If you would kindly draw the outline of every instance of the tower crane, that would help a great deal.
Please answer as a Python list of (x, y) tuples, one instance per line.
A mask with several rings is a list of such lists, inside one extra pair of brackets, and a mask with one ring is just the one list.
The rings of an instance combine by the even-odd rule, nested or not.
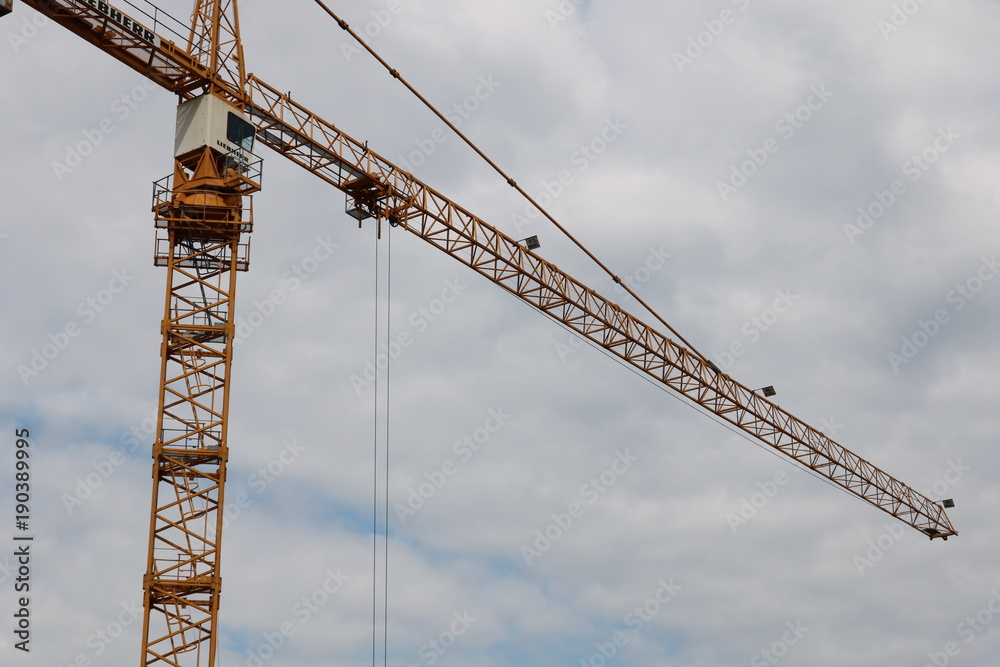
[[(252, 195), (260, 189), (260, 159), (253, 154), (254, 142), (262, 144), (345, 193), (357, 218), (396, 226), (434, 246), (650, 378), (828, 480), (933, 539), (957, 535), (941, 504), (929, 499), (721, 371), (679, 337), (668, 337), (410, 174), (245, 69), (236, 0), (195, 0), (190, 28), (183, 35), (169, 15), (150, 3), (144, 8), (128, 0), (22, 0), (26, 4), (179, 97), (173, 173), (155, 184), (153, 210), (157, 237), (154, 263), (168, 269), (163, 316), (158, 418), (153, 449), (153, 483), (147, 566), (144, 580), (143, 665), (214, 665), (217, 649), (223, 507), (229, 446), (227, 435), (237, 273), (249, 269), (249, 236), (253, 228)], [(0, 15), (11, 12), (13, 0), (0, 0)]]

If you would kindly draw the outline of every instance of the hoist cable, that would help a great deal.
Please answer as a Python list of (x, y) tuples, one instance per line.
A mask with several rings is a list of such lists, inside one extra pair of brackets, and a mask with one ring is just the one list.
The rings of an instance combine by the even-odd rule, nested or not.
[(623, 281), (579, 241), (487, 155), (453, 123), (429, 101), (424, 97), (392, 67), (350, 27), (348, 23), (335, 14), (322, 0), (314, 1), (345, 31), (362, 47), (378, 61), (384, 68), (443, 122), (506, 181), (514, 189), (605, 272), (620, 287), (673, 334), (690, 352), (715, 369), (714, 365), (663, 318), (638, 296), (628, 284)]
[[(389, 504), (390, 404), (390, 357), (388, 353), (391, 330), (391, 230), (387, 235), (385, 254), (385, 278), (383, 287), (382, 251), (378, 233), (375, 242), (375, 272), (374, 355), (375, 377), (373, 382), (374, 402), (373, 483), (372, 524), (373, 554), (372, 558), (373, 568), (372, 662), (373, 667), (377, 664), (378, 604), (377, 588), (380, 582), (383, 586), (383, 608), (382, 621), (384, 665), (387, 665), (388, 591), (389, 563)], [(384, 445), (383, 459), (384, 465), (383, 530), (381, 536), (378, 526), (379, 443), (380, 427)], [(386, 352), (384, 392), (380, 380), (379, 346), (381, 342)], [(379, 580), (377, 539), (382, 536), (384, 540), (382, 581)]]
[(373, 385), (373, 479), (372, 526), (372, 561), (373, 565), (372, 608), (372, 667), (376, 666), (377, 626), (377, 545), (378, 529), (377, 525), (378, 511), (378, 448), (379, 414), (378, 410), (379, 390), (378, 351), (380, 324), (380, 312), (379, 305), (380, 289), (379, 248), (377, 240), (374, 245), (375, 288), (374, 299), (374, 323), (373, 350), (375, 369)]
[(384, 513), (384, 538), (383, 625), (383, 651), (384, 665), (387, 665), (388, 604), (389, 568), (389, 488), (390, 424), (390, 376), (391, 360), (388, 351), (391, 332), (391, 298), (392, 274), (391, 265), (392, 261), (391, 232), (392, 225), (387, 225), (387, 231), (385, 307), (386, 311), (386, 367), (384, 425), (385, 448)]

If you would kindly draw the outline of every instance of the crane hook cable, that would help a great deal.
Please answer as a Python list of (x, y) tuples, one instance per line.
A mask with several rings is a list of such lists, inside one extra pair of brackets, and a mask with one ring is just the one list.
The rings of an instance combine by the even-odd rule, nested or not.
[[(379, 373), (376, 371), (373, 383), (373, 449), (372, 510), (372, 626), (372, 667), (376, 666), (377, 626), (377, 590), (378, 580), (377, 549), (378, 527), (377, 523), (378, 513), (378, 471), (379, 396), (380, 392)], [(374, 253), (374, 310), (373, 351), (376, 365), (378, 361), (378, 348), (380, 329), (380, 296), (379, 245), (376, 239)]]
[[(373, 415), (373, 471), (372, 544), (373, 582), (372, 591), (372, 666), (377, 665), (378, 604), (377, 585), (383, 584), (382, 645), (384, 664), (387, 664), (388, 625), (389, 551), (389, 482), (390, 450), (390, 369), (391, 361), (387, 356), (385, 370), (384, 392), (382, 391), (377, 371), (373, 383), (374, 410)], [(384, 333), (386, 344), (391, 334), (392, 256), (391, 225), (386, 236), (385, 253), (385, 269), (380, 268), (381, 246), (377, 235), (374, 250), (374, 280), (375, 284), (374, 335), (373, 347), (377, 363), (380, 336)], [(383, 557), (384, 568), (381, 582), (378, 574), (377, 541), (381, 535), (378, 526), (378, 505), (379, 501), (378, 486), (379, 468), (378, 464), (379, 434), (380, 423), (384, 442), (384, 463), (383, 530), (384, 534)], [(383, 409), (381, 420), (379, 413), (380, 404)], [(381, 287), (384, 273), (385, 286)]]
[(638, 296), (632, 288), (620, 278), (579, 241), (503, 170), (429, 101), (423, 96), (392, 67), (351, 28), (348, 23), (335, 14), (322, 0), (314, 1), (344, 30), (361, 46), (369, 53), (396, 79), (402, 84), (488, 164), (513, 188), (593, 261), (619, 286), (664, 326), (695, 355), (714, 369), (715, 365), (689, 342), (663, 318)]
[[(383, 502), (384, 514), (383, 518), (384, 532), (383, 635), (383, 664), (387, 667), (388, 633), (389, 575), (389, 484), (390, 462), (390, 387), (390, 370), (391, 362), (387, 355), (386, 367), (384, 429), (385, 446), (384, 495)], [(390, 224), (387, 229), (385, 308), (385, 338), (387, 342), (391, 336), (392, 276), (392, 251), (391, 240), (392, 232)], [(376, 246), (378, 241), (376, 237)]]

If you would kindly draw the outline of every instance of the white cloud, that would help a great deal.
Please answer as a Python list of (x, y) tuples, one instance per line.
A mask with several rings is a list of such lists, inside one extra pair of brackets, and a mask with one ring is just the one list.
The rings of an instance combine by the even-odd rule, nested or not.
[[(916, 488), (945, 490), (959, 537), (931, 543), (912, 529), (888, 542), (889, 517), (763, 451), (616, 364), (456, 262), (398, 230), (392, 232), (392, 327), (414, 335), (390, 368), (390, 504), (452, 461), (456, 470), (403, 525), (390, 508), (388, 648), (396, 664), (596, 665), (617, 631), (627, 636), (608, 665), (745, 664), (781, 643), (790, 623), (808, 627), (778, 664), (925, 664), (954, 644), (954, 664), (989, 666), (997, 648), (992, 596), (1000, 581), (996, 560), (997, 318), (1000, 282), (988, 282), (959, 310), (947, 297), (997, 251), (996, 10), (991, 2), (928, 3), (886, 41), (876, 23), (893, 12), (893, 1), (812, 7), (794, 3), (588, 3), (553, 27), (545, 15), (560, 2), (457, 3), (402, 0), (402, 8), (370, 41), (430, 98), (446, 108), (472, 95), (482, 76), (502, 83), (461, 126), (533, 195), (578, 163), (571, 157), (617, 116), (629, 127), (565, 185), (551, 206), (564, 224), (620, 274), (635, 275), (657, 248), (669, 254), (641, 283), (640, 295), (710, 357), (743, 342), (730, 374), (751, 386), (776, 385), (778, 403)], [(115, 632), (122, 605), (141, 598), (150, 493), (148, 434), (70, 515), (62, 499), (103, 465), (154, 410), (164, 271), (152, 266), (151, 182), (170, 172), (174, 99), (154, 90), (123, 118), (116, 101), (133, 98), (142, 77), (51, 23), (9, 55), (0, 77), (5, 109), (0, 164), (0, 306), (3, 318), (0, 439), (11, 445), (15, 428), (30, 427), (36, 452), (33, 652), (16, 653), (9, 630), (0, 635), (3, 664), (68, 665), (79, 655), (107, 667), (135, 664), (142, 628), (132, 623), (101, 650), (97, 632)], [(248, 498), (224, 533), (221, 666), (243, 665), (287, 621), (297, 630), (264, 665), (357, 663), (371, 656), (373, 398), (350, 384), (374, 355), (374, 234), (343, 215), (343, 195), (266, 150), (264, 188), (256, 197), (251, 271), (240, 275), (237, 310), (244, 318), (277, 287), (288, 297), (237, 349), (233, 373), (229, 500)], [(364, 56), (344, 58), (341, 31), (310, 3), (241, 3), (249, 69), (391, 159), (404, 156), (441, 124)], [(453, 136), (428, 155), (416, 175), (513, 236), (524, 205)], [(619, 477), (529, 567), (521, 552), (626, 448), (640, 463)], [(615, 287), (547, 224), (534, 223), (543, 256), (612, 297)], [(672, 55), (727, 8), (738, 17), (681, 73)], [(771, 136), (780, 147), (724, 202), (716, 185)], [(26, 385), (16, 370), (72, 321), (82, 330)], [(843, 230), (897, 178), (907, 190), (852, 243)], [(910, 360), (894, 369), (888, 357), (942, 307), (950, 318)], [(136, 278), (91, 322), (77, 309), (124, 268)], [(914, 181), (903, 166), (951, 125), (962, 135)], [(735, 534), (726, 518), (781, 471), (788, 479)], [(775, 125), (823, 84), (835, 94), (787, 137)], [(294, 291), (282, 277), (313, 252), (320, 237), (339, 245)], [(467, 460), (454, 448), (500, 408), (511, 417)], [(457, 279), (468, 287), (419, 333), (410, 319)], [(69, 174), (52, 168), (107, 118), (114, 127)], [(671, 579), (682, 587), (634, 633), (627, 616)], [(250, 482), (293, 441), (305, 448), (262, 488)], [(362, 28), (388, 5), (374, 0), (341, 9), (350, 25)], [(754, 325), (782, 289), (801, 298), (765, 328)], [(17, 2), (17, 11), (0, 22), (0, 37), (19, 33), (31, 11)], [(325, 589), (329, 598), (303, 621), (294, 604)], [(11, 518), (11, 475), (0, 484), (4, 517)], [(337, 568), (350, 577), (334, 594), (323, 586)], [(981, 631), (959, 633), (959, 624), (982, 611)], [(189, 2), (163, 0), (162, 8), (185, 17)]]

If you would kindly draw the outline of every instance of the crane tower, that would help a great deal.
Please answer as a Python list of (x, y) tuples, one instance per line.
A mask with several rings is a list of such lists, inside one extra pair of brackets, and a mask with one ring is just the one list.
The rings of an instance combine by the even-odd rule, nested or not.
[(155, 263), (168, 269), (162, 333), (160, 389), (156, 438), (153, 448), (153, 495), (147, 568), (144, 580), (144, 628), (145, 664), (154, 664), (168, 656), (207, 649), (208, 655), (215, 655), (214, 623), (222, 587), (219, 566), (228, 444), (227, 427), (237, 273), (249, 268), (249, 235), (252, 230), (251, 194), (259, 189), (259, 162), (252, 155), (253, 127), (240, 111), (208, 93), (179, 105), (174, 174), (156, 183), (153, 208), (157, 231)]

